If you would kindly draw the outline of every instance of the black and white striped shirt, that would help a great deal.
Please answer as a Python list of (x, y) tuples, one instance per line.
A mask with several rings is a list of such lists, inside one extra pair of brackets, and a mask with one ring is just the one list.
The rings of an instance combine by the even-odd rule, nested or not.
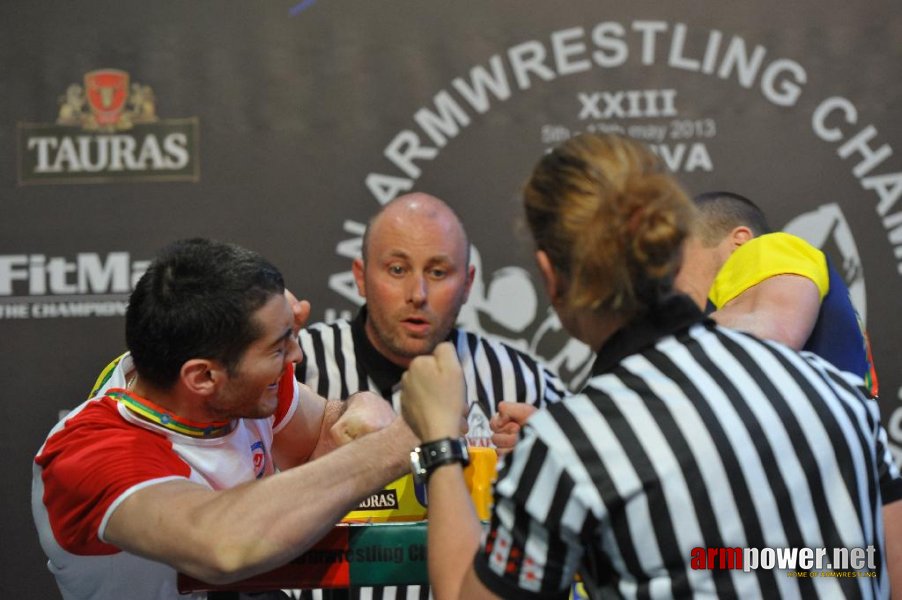
[[(672, 298), (651, 316), (615, 334), (601, 350), (584, 391), (533, 415), (496, 485), (495, 509), (485, 549), (476, 556), (474, 567), (483, 583), (502, 597), (566, 597), (575, 573), (580, 572), (591, 594), (633, 598), (675, 598), (691, 596), (757, 598), (831, 597), (862, 598), (888, 597), (889, 587), (883, 550), (882, 505), (902, 498), (902, 481), (889, 453), (876, 402), (858, 392), (861, 381), (812, 354), (799, 354), (786, 347), (714, 325), (682, 296)], [(866, 548), (876, 548), (875, 577), (801, 577), (779, 570), (692, 569), (693, 548)]]
[[(448, 339), (455, 345), (465, 375), (469, 406), (467, 438), (471, 445), (489, 445), (491, 434), (488, 421), (496, 411), (497, 403), (503, 400), (525, 402), (537, 407), (558, 401), (566, 394), (566, 387), (557, 377), (531, 357), (502, 343), (459, 329), (453, 329)], [(301, 331), (299, 338), (304, 357), (296, 370), (297, 378), (326, 399), (343, 399), (360, 390), (370, 390), (391, 401), (396, 411), (400, 413), (400, 379), (405, 369), (396, 365), (380, 354), (370, 343), (364, 330), (366, 311), (365, 305), (353, 321), (339, 320), (329, 324), (317, 323)]]
[[(507, 345), (460, 329), (453, 329), (448, 340), (454, 344), (464, 372), (469, 405), (467, 438), (470, 445), (491, 446), (489, 421), (500, 401), (525, 402), (540, 408), (559, 400), (567, 393), (565, 386), (556, 376), (530, 356)], [(301, 331), (299, 338), (304, 357), (296, 369), (296, 377), (326, 399), (343, 399), (360, 390), (370, 390), (391, 401), (396, 412), (400, 412), (400, 380), (405, 370), (384, 357), (372, 346), (365, 332), (366, 307), (364, 306), (353, 321), (341, 320), (330, 323), (316, 323)], [(368, 588), (352, 590), (352, 596), (362, 598), (395, 598), (399, 600), (430, 597), (427, 586), (408, 586), (404, 588)], [(346, 597), (341, 591), (328, 591), (321, 595), (328, 598)], [(320, 597), (318, 590), (312, 597)]]

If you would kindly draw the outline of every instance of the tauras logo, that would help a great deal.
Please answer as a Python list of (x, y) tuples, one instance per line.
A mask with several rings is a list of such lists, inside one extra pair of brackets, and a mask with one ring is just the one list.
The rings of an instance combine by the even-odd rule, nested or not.
[(187, 135), (183, 132), (173, 132), (161, 138), (151, 133), (144, 132), (139, 136), (128, 135), (70, 136), (59, 137), (46, 135), (28, 137), (27, 150), (34, 153), (36, 161), (32, 172), (37, 175), (62, 173), (71, 174), (117, 173), (133, 171), (177, 171), (187, 166), (190, 160)]
[(196, 118), (162, 120), (157, 117), (155, 95), (151, 87), (131, 81), (128, 72), (112, 69), (103, 69), (85, 73), (83, 85), (71, 84), (59, 99), (59, 113), (55, 124), (37, 123), (18, 123), (18, 179), (20, 184), (51, 183), (91, 183), (127, 180), (197, 181), (199, 177), (198, 142), (198, 122)]
[(357, 510), (391, 510), (399, 508), (399, 505), (396, 491), (392, 489), (386, 489), (371, 495), (359, 504)]

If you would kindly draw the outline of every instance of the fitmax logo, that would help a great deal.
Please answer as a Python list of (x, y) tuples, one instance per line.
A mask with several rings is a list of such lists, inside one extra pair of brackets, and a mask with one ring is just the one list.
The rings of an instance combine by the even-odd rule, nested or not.
[(0, 297), (25, 296), (108, 294), (129, 294), (150, 263), (146, 260), (133, 261), (128, 252), (111, 252), (104, 257), (96, 253), (78, 253), (73, 261), (62, 257), (52, 257), (42, 254), (0, 255)]

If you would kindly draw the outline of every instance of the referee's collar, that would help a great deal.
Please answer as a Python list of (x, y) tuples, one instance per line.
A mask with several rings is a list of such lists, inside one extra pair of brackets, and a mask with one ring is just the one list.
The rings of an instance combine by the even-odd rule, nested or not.
[(592, 375), (602, 374), (611, 370), (624, 358), (637, 353), (653, 345), (661, 338), (688, 329), (691, 325), (708, 320), (691, 299), (683, 294), (676, 293), (661, 301), (658, 305), (614, 333), (602, 346), (598, 353), (592, 369)]
[(373, 346), (368, 337), (365, 328), (367, 316), (367, 306), (363, 305), (351, 324), (351, 329), (357, 355), (366, 373), (375, 382), (381, 395), (390, 398), (394, 387), (398, 384), (403, 374), (406, 369), (394, 363), (384, 356)]

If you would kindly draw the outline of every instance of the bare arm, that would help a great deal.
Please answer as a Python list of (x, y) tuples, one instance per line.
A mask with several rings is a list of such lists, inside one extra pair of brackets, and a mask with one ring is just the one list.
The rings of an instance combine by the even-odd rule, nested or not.
[(820, 308), (820, 296), (816, 284), (808, 278), (796, 275), (785, 274), (771, 277), (750, 288), (710, 315), (717, 323), (723, 326), (751, 333), (759, 338), (779, 341), (797, 350), (802, 348), (813, 330)]
[(328, 401), (318, 442), (311, 457), (316, 458), (364, 435), (387, 427), (397, 418), (390, 403), (380, 396), (368, 391), (364, 391), (353, 394), (346, 401)]
[[(480, 544), (481, 526), (474, 509), (463, 475), (461, 464), (449, 464), (436, 469), (428, 480), (428, 562), (429, 578), (436, 598), (472, 598), (493, 597), (474, 574), (472, 564)], [(424, 442), (459, 436), (466, 407), (463, 377), (454, 347), (448, 343), (442, 343), (436, 349), (434, 355), (416, 357), (402, 378), (402, 409), (405, 419)]]
[(370, 392), (358, 392), (345, 401), (323, 399), (304, 384), (300, 384), (299, 405), (290, 422), (274, 436), (273, 449), (275, 463), (281, 470), (299, 465), (323, 455), (365, 434), (385, 428), (395, 419), (395, 414), (389, 403), (379, 396)]
[(232, 582), (275, 567), (302, 553), (320, 538), (367, 494), (397, 478), (407, 470), (409, 451), (418, 442), (401, 419), (396, 419), (391, 426), (348, 444), (315, 461), (229, 490), (212, 491), (198, 484), (180, 480), (150, 486), (131, 495), (113, 512), (105, 531), (105, 540), (132, 553), (166, 563), (180, 571), (212, 583)]
[(457, 463), (436, 468), (428, 481), (428, 564), (429, 576), (435, 598), (456, 598), (477, 599), (497, 597), (485, 587), (475, 574), (473, 560), (479, 548), (482, 531), (464, 480), (462, 467)]
[[(273, 456), (276, 466), (282, 470), (302, 464), (308, 461), (312, 457), (326, 424), (326, 415), (330, 412), (329, 402), (315, 393), (306, 384), (299, 384), (299, 397), (297, 410), (285, 427), (273, 436)], [(331, 411), (340, 410), (336, 405)]]
[[(274, 435), (272, 451), (275, 465), (280, 469), (287, 469), (304, 463), (311, 458), (320, 438), (323, 428), (327, 425), (326, 414), (341, 408), (334, 405), (330, 407), (327, 401), (303, 383), (299, 383), (299, 394), (298, 408), (288, 424)], [(286, 287), (284, 294), (292, 310), (294, 320), (293, 330), (296, 337), (309, 318), (311, 307), (308, 301), (299, 299)]]

